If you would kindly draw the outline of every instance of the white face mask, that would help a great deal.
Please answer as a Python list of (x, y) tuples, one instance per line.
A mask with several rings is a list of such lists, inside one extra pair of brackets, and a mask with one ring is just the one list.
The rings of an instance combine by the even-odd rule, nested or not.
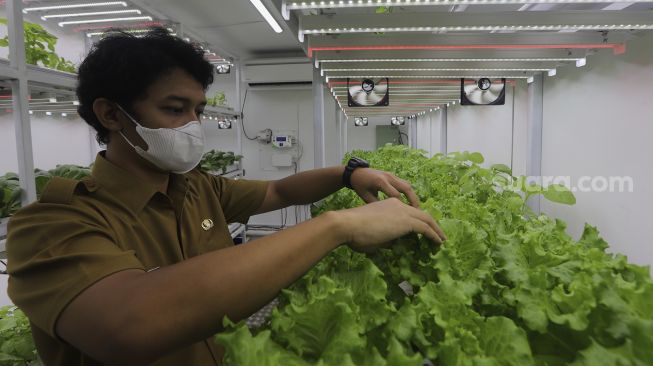
[(183, 126), (176, 128), (164, 128), (152, 129), (144, 127), (140, 124), (119, 105), (118, 106), (129, 119), (136, 124), (136, 131), (147, 144), (149, 149), (145, 150), (131, 143), (121, 131), (118, 132), (138, 154), (164, 171), (180, 174), (186, 173), (198, 165), (203, 155), (204, 149), (204, 133), (199, 121), (192, 121)]

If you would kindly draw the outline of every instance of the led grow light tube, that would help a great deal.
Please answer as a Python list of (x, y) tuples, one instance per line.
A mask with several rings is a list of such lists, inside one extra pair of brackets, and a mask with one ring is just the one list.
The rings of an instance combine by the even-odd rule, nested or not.
[(316, 63), (359, 63), (366, 62), (364, 63), (373, 62), (575, 62), (583, 58), (411, 58), (413, 59), (408, 58), (404, 59), (396, 58), (394, 59), (331, 59), (317, 60)]
[(432, 27), (382, 27), (360, 28), (307, 29), (299, 31), (305, 35), (341, 34), (358, 33), (376, 33), (381, 32), (385, 33), (404, 32), (461, 32), (484, 31), (490, 32), (507, 31), (560, 31), (583, 30), (644, 30), (653, 29), (653, 24), (621, 24), (589, 25), (559, 24), (557, 25), (501, 25), (479, 26), (454, 26)]
[(625, 53), (626, 45), (622, 43), (597, 43), (593, 44), (583, 43), (578, 44), (483, 44), (451, 45), (444, 45), (440, 44), (436, 45), (377, 45), (353, 46), (338, 46), (308, 47), (308, 57), (313, 57), (315, 52), (324, 51), (390, 51), (394, 50), (398, 51), (417, 50), (437, 50), (441, 51), (450, 50), (479, 50), (483, 49), (496, 50), (525, 50), (574, 49), (612, 49), (616, 55)]
[(66, 25), (83, 24), (102, 23), (113, 22), (126, 21), (130, 21), (147, 20), (151, 21), (154, 19), (150, 16), (142, 16), (138, 17), (127, 17), (119, 18), (97, 19), (70, 21), (58, 22), (59, 27), (63, 27)]
[(111, 2), (89, 3), (80, 4), (60, 5), (54, 6), (32, 7), (24, 8), (23, 13), (52, 10), (65, 9), (81, 8), (92, 7), (115, 6), (121, 6), (126, 7), (129, 5), (123, 1), (118, 1), (116, 2)]
[(61, 14), (57, 14), (40, 16), (42, 20), (45, 20), (55, 18), (68, 18), (88, 16), (108, 15), (113, 14), (125, 14), (129, 13), (142, 14), (141, 10), (135, 9), (131, 9), (127, 10), (117, 10), (111, 11), (91, 12), (83, 13)]
[(391, 0), (376, 1), (368, 0), (330, 0), (328, 1), (289, 1), (285, 2), (285, 8), (289, 10), (323, 9), (328, 8), (357, 8), (387, 6), (418, 6), (441, 5), (470, 5), (481, 4), (485, 5), (528, 4), (567, 4), (590, 3), (639, 3), (650, 2), (650, 0)]
[(351, 69), (321, 69), (325, 72), (353, 72), (376, 71), (470, 71), (505, 72), (542, 72), (550, 70), (550, 68), (355, 68)]
[(283, 30), (279, 24), (274, 18), (268, 10), (262, 3), (261, 0), (250, 0), (250, 1), (271, 27), (276, 33), (281, 33)]
[[(143, 29), (131, 30), (126, 29), (120, 31), (123, 32), (133, 34), (138, 34), (147, 33), (151, 31), (151, 29)], [(90, 38), (94, 36), (104, 35), (108, 32), (110, 33), (112, 31), (108, 30), (110, 31), (99, 32), (92, 32), (86, 33), (86, 37)], [(177, 35), (172, 28), (166, 28), (170, 33), (171, 31), (170, 35), (175, 36)]]
[(379, 78), (402, 79), (418, 79), (429, 78), (452, 79), (458, 79), (462, 78), (477, 79), (484, 78), (499, 79), (503, 78), (510, 79), (526, 79), (530, 77), (522, 75), (518, 76), (490, 76), (486, 75), (480, 76), (473, 76), (469, 75), (463, 76), (459, 75), (455, 76), (435, 75), (424, 75), (420, 76), (410, 75), (405, 76), (397, 75), (333, 75), (325, 77), (328, 83), (330, 79), (345, 79), (350, 78), (354, 79), (371, 78)]

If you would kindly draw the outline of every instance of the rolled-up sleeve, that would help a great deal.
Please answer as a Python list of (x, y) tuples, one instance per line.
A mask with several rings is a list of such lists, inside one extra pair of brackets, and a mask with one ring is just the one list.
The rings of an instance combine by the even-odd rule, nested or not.
[(249, 219), (261, 206), (265, 198), (269, 181), (247, 180), (240, 179), (238, 180), (229, 179), (218, 176), (212, 176), (213, 184), (214, 189), (219, 198), (227, 223), (237, 222), (245, 224)]

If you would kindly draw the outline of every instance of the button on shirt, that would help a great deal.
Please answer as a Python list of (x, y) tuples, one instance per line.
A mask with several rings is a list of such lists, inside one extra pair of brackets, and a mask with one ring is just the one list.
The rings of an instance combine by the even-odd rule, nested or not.
[[(9, 222), (7, 244), (9, 283), (8, 290), (11, 300), (28, 315), (39, 355), (46, 365), (97, 365), (101, 364), (61, 340), (55, 333), (56, 322), (60, 314), (73, 299), (87, 288), (106, 276), (128, 269), (150, 270), (175, 264), (189, 258), (233, 245), (227, 224), (234, 222), (245, 223), (263, 202), (268, 182), (228, 179), (207, 174), (196, 169), (183, 175), (170, 174), (168, 194), (159, 193), (154, 185), (145, 184), (129, 173), (110, 162), (100, 153), (96, 158), (91, 177), (78, 181), (55, 178), (49, 183), (39, 201), (24, 208), (14, 215)], [(220, 365), (223, 351), (211, 338), (182, 349), (177, 350), (157, 361), (153, 365)]]

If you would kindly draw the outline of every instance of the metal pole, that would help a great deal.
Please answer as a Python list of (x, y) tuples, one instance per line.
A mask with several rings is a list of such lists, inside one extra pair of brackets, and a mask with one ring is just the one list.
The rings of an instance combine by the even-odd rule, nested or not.
[(314, 168), (322, 168), (326, 166), (325, 159), (325, 132), (324, 93), (323, 81), (319, 71), (321, 70), (313, 68), (313, 85), (314, 123)]
[(336, 128), (337, 134), (337, 139), (338, 143), (337, 148), (337, 155), (339, 160), (342, 160), (343, 156), (342, 154), (343, 152), (343, 131), (342, 133), (343, 125), (343, 117), (339, 107), (337, 103), (335, 103)]
[(344, 112), (340, 112), (343, 116), (342, 120), (343, 122), (343, 132), (342, 130), (343, 136), (343, 145), (342, 156), (344, 160), (344, 156), (348, 153), (348, 117), (344, 116)]
[(448, 112), (448, 107), (444, 106), (446, 107), (441, 108), (440, 117), (440, 123), (441, 121), (440, 130), (440, 153), (447, 155), (447, 134)]
[(242, 127), (239, 125), (242, 124), (242, 99), (241, 76), (241, 63), (239, 59), (234, 61), (236, 74), (236, 97), (238, 101), (238, 108), (237, 112), (239, 116), (237, 120), (236, 137), (236, 149), (240, 155), (243, 155), (242, 132)]
[[(526, 174), (530, 182), (541, 177), (542, 147), (543, 109), (543, 73), (534, 76), (533, 81), (528, 88), (528, 100), (529, 106), (528, 110), (527, 131), (528, 140), (527, 148)], [(535, 213), (540, 213), (540, 196), (536, 195), (530, 198), (527, 204)]]
[(16, 69), (18, 73), (18, 78), (10, 81), (12, 92), (12, 105), (14, 117), (14, 123), (20, 184), (22, 190), (21, 199), (23, 207), (36, 200), (36, 187), (35, 183), (31, 128), (28, 111), (29, 101), (24, 37), (22, 4), (22, 0), (10, 0), (7, 4), (10, 67)]
[(408, 120), (410, 121), (410, 126), (409, 124), (410, 129), (410, 133), (409, 135), (411, 139), (409, 146), (413, 148), (417, 148), (417, 118), (416, 118)]

